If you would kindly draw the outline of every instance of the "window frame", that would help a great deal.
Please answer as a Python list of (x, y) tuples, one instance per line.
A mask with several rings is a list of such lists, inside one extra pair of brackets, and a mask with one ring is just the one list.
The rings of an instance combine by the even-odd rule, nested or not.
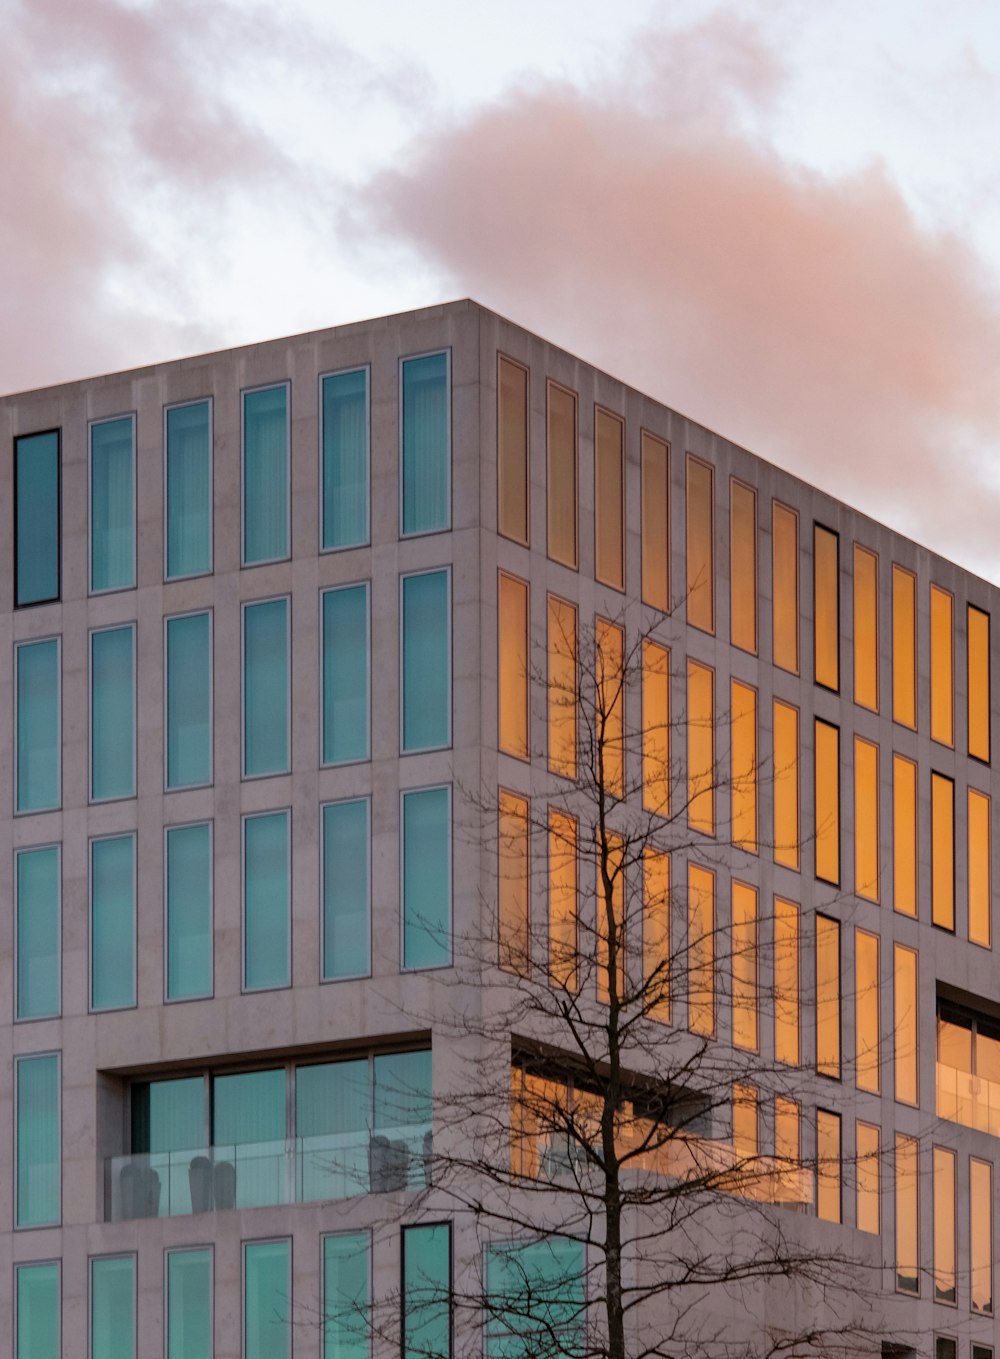
[[(87, 1015), (120, 1013), (138, 1009), (138, 837), (136, 828), (126, 831), (110, 832), (88, 838), (87, 917), (88, 1000)], [(94, 968), (93, 891), (93, 847), (96, 842), (126, 839), (132, 840), (132, 897), (133, 997), (128, 1006), (95, 1007), (93, 1003)]]
[[(452, 346), (443, 346), (401, 355), (397, 362), (397, 372), (398, 478), (398, 535), (400, 541), (452, 532), (454, 525), (453, 484), (453, 391)], [(445, 356), (445, 377), (447, 393), (446, 410), (446, 500), (447, 506), (446, 523), (440, 528), (404, 531), (404, 385), (403, 381), (404, 365), (413, 360), (435, 357), (439, 355)]]
[[(13, 1134), (11, 1151), (12, 1181), (12, 1229), (14, 1233), (62, 1228), (64, 1156), (62, 1139), (63, 1125), (63, 1112), (62, 1049), (47, 1048), (37, 1051), (14, 1053), (12, 1057), (12, 1078), (11, 1102), (13, 1117)], [(22, 1062), (51, 1057), (56, 1058), (57, 1084), (57, 1095), (56, 1108), (58, 1160), (59, 1165), (58, 1214), (52, 1222), (19, 1224), (20, 1207), (19, 1182), (19, 1140), (18, 1129), (19, 1107), (19, 1083), (18, 1068)]]
[[(12, 818), (43, 814), (61, 809), (63, 804), (63, 707), (62, 634), (56, 633), (42, 636), (16, 639), (13, 646), (13, 664), (11, 710), (13, 739), (12, 762)], [(18, 657), (22, 648), (51, 641), (55, 641), (57, 661), (56, 718), (57, 802), (48, 807), (20, 810), (18, 803), (18, 791), (20, 744), (18, 737), (19, 686), (18, 679)], [(88, 675), (88, 704), (90, 700), (90, 675)], [(90, 745), (90, 732), (88, 728), (88, 752)]]
[[(454, 862), (455, 852), (453, 784), (449, 782), (437, 782), (429, 784), (404, 787), (399, 790), (398, 816), (399, 898), (399, 970), (401, 974), (433, 972), (454, 966)], [(426, 966), (406, 965), (405, 960), (405, 823), (404, 800), (410, 794), (435, 791), (445, 789), (448, 795), (448, 835), (449, 839), (448, 870), (448, 917), (447, 921), (448, 955), (446, 960)]]
[[(290, 989), (293, 984), (293, 908), (292, 893), (294, 874), (292, 827), (292, 805), (281, 807), (242, 813), (240, 817), (240, 925), (241, 947), (240, 951), (241, 971), (240, 995), (266, 994)], [(284, 816), (287, 829), (288, 862), (287, 893), (285, 908), (286, 919), (287, 979), (276, 986), (248, 986), (246, 981), (247, 969), (246, 890), (246, 821), (277, 815)]]
[[(320, 769), (347, 767), (371, 762), (372, 758), (372, 578), (345, 582), (320, 588), (318, 629), (319, 651), (319, 741), (318, 761)], [(325, 690), (326, 668), (325, 633), (325, 599), (330, 594), (361, 587), (365, 591), (365, 619), (366, 639), (365, 662), (366, 680), (365, 687), (366, 755), (349, 759), (325, 760)], [(327, 553), (354, 550), (346, 548), (325, 549)]]
[[(162, 916), (163, 941), (162, 954), (163, 1004), (170, 1005), (198, 1000), (214, 998), (215, 968), (215, 847), (214, 818), (165, 823), (162, 829)], [(201, 826), (208, 827), (210, 865), (208, 906), (209, 910), (210, 970), (211, 988), (205, 993), (171, 997), (169, 993), (169, 909), (168, 886), (168, 836), (171, 831), (195, 828)]]
[[(320, 372), (317, 379), (318, 409), (318, 554), (323, 555), (351, 551), (371, 545), (371, 402), (372, 396), (371, 363), (364, 363)], [(325, 417), (324, 382), (329, 378), (348, 376), (355, 373), (365, 373), (365, 534), (363, 540), (354, 543), (328, 547), (324, 545), (325, 535), (325, 510), (324, 491), (325, 469)]]
[[(138, 490), (137, 423), (137, 412), (133, 410), (114, 415), (87, 420), (87, 598), (137, 589), (137, 526), (136, 515)], [(94, 428), (99, 425), (112, 423), (127, 418), (131, 423), (131, 454), (132, 460), (131, 495), (131, 581), (129, 585), (95, 589), (93, 585), (93, 478), (92, 461)]]
[[(319, 806), (319, 908), (320, 924), (319, 983), (323, 985), (364, 978), (372, 977), (373, 938), (372, 845), (372, 801), (371, 792), (358, 796), (349, 796), (323, 800)], [(333, 976), (325, 975), (326, 943), (326, 911), (325, 907), (326, 861), (325, 811), (328, 807), (345, 805), (363, 803), (366, 809), (367, 863), (367, 946), (368, 966), (365, 971)]]
[[(203, 397), (165, 404), (162, 410), (162, 446), (163, 452), (162, 485), (163, 583), (197, 579), (214, 574), (214, 512), (215, 504), (214, 451), (215, 447), (214, 396), (208, 395)], [(204, 404), (208, 407), (208, 567), (207, 571), (168, 575), (168, 512), (169, 508), (168, 479), (168, 416), (170, 411), (196, 406)]]
[[(277, 381), (261, 383), (241, 388), (239, 394), (240, 466), (240, 521), (239, 534), (240, 556), (239, 569), (243, 570), (290, 560), (292, 556), (291, 489), (292, 481), (292, 442), (291, 438), (292, 416), (291, 408), (292, 400), (291, 378), (284, 378)], [(285, 457), (286, 513), (285, 518), (286, 552), (280, 556), (250, 560), (246, 557), (246, 416), (245, 401), (247, 396), (259, 392), (274, 390), (282, 387), (286, 390), (285, 418)]]
[[(400, 571), (398, 579), (398, 659), (399, 669), (398, 728), (399, 756), (406, 756), (454, 749), (454, 658), (453, 654), (454, 614), (452, 563), (445, 564), (411, 571)], [(405, 735), (404, 719), (405, 713), (405, 635), (404, 582), (409, 579), (434, 574), (444, 574), (446, 579), (447, 661), (448, 689), (447, 720), (447, 739), (444, 744), (407, 748), (404, 743)]]
[[(292, 594), (288, 592), (244, 600), (240, 601), (240, 782), (250, 782), (270, 778), (290, 776), (292, 769), (292, 683), (293, 679), (292, 660)], [(286, 764), (284, 769), (252, 774), (246, 773), (246, 668), (245, 617), (247, 609), (260, 604), (272, 603), (280, 600), (285, 602), (285, 645), (286, 707), (285, 718)]]
[[(12, 983), (13, 1024), (32, 1023), (48, 1019), (58, 1019), (62, 1016), (63, 944), (63, 914), (62, 841), (56, 840), (17, 846), (12, 849), (12, 898), (13, 972)], [(19, 1015), (19, 967), (20, 951), (18, 865), (21, 855), (48, 849), (55, 849), (57, 865), (57, 897), (56, 970), (58, 979), (57, 990), (58, 1004), (55, 1011), (41, 1015), (23, 1016)]]
[[(44, 429), (13, 435), (12, 485), (12, 608), (16, 611), (38, 607), (49, 603), (60, 602), (62, 598), (62, 564), (63, 550), (62, 527), (62, 427)], [(55, 434), (56, 442), (56, 583), (57, 593), (53, 597), (22, 604), (18, 602), (18, 508), (18, 446), (21, 441)], [(88, 539), (89, 535), (89, 506), (88, 502)], [(89, 458), (88, 454), (88, 487), (89, 483)]]
[[(165, 614), (162, 621), (163, 633), (163, 713), (162, 717), (163, 747), (163, 794), (210, 787), (214, 786), (215, 763), (214, 758), (215, 715), (214, 692), (215, 685), (214, 644), (214, 606), (183, 611), (176, 614)], [(200, 616), (208, 616), (208, 716), (209, 737), (208, 746), (208, 780), (195, 783), (169, 784), (168, 779), (169, 768), (168, 760), (169, 662), (168, 639), (168, 624), (173, 621)]]
[[(91, 629), (88, 632), (88, 728), (87, 732), (88, 762), (88, 806), (102, 805), (136, 799), (138, 792), (138, 741), (137, 620), (132, 620)], [(93, 638), (99, 634), (127, 629), (131, 632), (132, 726), (132, 777), (131, 792), (108, 797), (95, 797), (93, 793), (94, 783), (94, 757), (93, 721), (94, 717)]]

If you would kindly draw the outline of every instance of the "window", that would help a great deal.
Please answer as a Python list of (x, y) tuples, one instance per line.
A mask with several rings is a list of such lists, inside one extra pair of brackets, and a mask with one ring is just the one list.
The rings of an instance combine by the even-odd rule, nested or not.
[(840, 799), (839, 728), (816, 718), (814, 730), (815, 768), (815, 832), (816, 878), (838, 886), (840, 881)]
[(551, 983), (572, 992), (578, 986), (578, 845), (576, 820), (565, 813), (550, 806), (548, 814), (548, 914), (549, 975)]
[(243, 987), (245, 991), (276, 988), (290, 985), (290, 811), (279, 811), (243, 817)]
[(916, 854), (917, 832), (917, 765), (899, 754), (893, 754), (893, 811), (894, 911), (917, 918), (917, 859)]
[(988, 763), (990, 759), (990, 615), (968, 604), (967, 609), (967, 726), (969, 755)]
[(947, 746), (954, 746), (954, 602), (951, 594), (933, 584), (930, 591), (931, 666), (931, 738)]
[(670, 933), (670, 859), (667, 853), (648, 845), (643, 848), (642, 947), (644, 998), (643, 1002), (648, 1016), (668, 1024), (671, 1020)]
[(879, 833), (879, 750), (876, 744), (855, 735), (854, 746), (854, 779), (855, 809), (854, 813), (855, 891), (858, 896), (876, 902), (880, 900), (879, 881), (880, 838)]
[(991, 805), (989, 796), (970, 787), (967, 793), (968, 851), (968, 928), (970, 941), (987, 948), (991, 948), (991, 902), (992, 898), (991, 879)]
[(169, 580), (206, 574), (212, 571), (212, 451), (211, 402), (205, 400), (168, 408), (165, 413), (165, 578)]
[(778, 1062), (794, 1066), (800, 1062), (799, 1037), (799, 910), (795, 903), (776, 897), (774, 904), (774, 989), (775, 1057)]
[(135, 835), (128, 835), (92, 840), (90, 846), (90, 927), (91, 935), (90, 1010), (97, 1011), (128, 1008), (136, 1005), (136, 886)]
[(954, 899), (955, 889), (954, 840), (954, 781), (942, 774), (931, 772), (932, 864), (932, 920), (935, 925), (953, 932), (955, 928)]
[(1000, 1025), (994, 1019), (939, 1001), (937, 1016), (937, 1116), (995, 1135), (1000, 1134), (1000, 1125), (996, 1111), (1000, 1101)]
[(404, 970), (446, 966), (451, 963), (451, 790), (449, 786), (404, 792), (402, 796), (402, 961)]
[(60, 849), (57, 845), (15, 851), (15, 944), (16, 958), (15, 981), (15, 1016), (19, 1021), (55, 1016), (60, 1013), (61, 932), (60, 913)]
[(694, 1033), (704, 1036), (713, 1036), (715, 1032), (715, 932), (714, 908), (715, 878), (712, 872), (688, 862), (688, 936), (687, 940), (688, 1028)]
[(289, 600), (285, 597), (242, 605), (243, 727), (243, 776), (247, 778), (287, 772), (289, 765), (290, 731), (289, 690)]
[(548, 764), (551, 771), (571, 779), (576, 777), (577, 691), (577, 614), (574, 606), (550, 594), (548, 598), (547, 640), (548, 660)]
[(786, 1097), (776, 1096), (774, 1103), (774, 1139), (775, 1157), (781, 1164), (786, 1182), (790, 1180), (794, 1186), (791, 1195), (785, 1190), (785, 1196), (797, 1202), (801, 1197), (799, 1170), (801, 1153), (800, 1142), (800, 1111), (797, 1103)]
[(596, 914), (597, 993), (599, 1002), (609, 1003), (612, 995), (611, 976), (615, 978), (615, 996), (619, 1005), (625, 993), (627, 935), (624, 844), (620, 835), (607, 832), (598, 848), (595, 885)]
[(757, 563), (756, 540), (756, 494), (753, 489), (731, 478), (730, 483), (730, 634), (733, 645), (754, 655), (757, 650)]
[(15, 1226), (21, 1228), (55, 1225), (61, 1220), (61, 1197), (60, 1056), (55, 1053), (14, 1057), (15, 1077), (15, 1185), (16, 1189)]
[(853, 594), (854, 604), (853, 646), (854, 650), (854, 702), (874, 712), (878, 712), (878, 559), (875, 553), (855, 542), (854, 549)]
[(447, 747), (451, 740), (451, 680), (450, 579), (447, 569), (402, 577), (402, 749), (404, 753)]
[(839, 691), (839, 535), (815, 523), (814, 528), (814, 670), (816, 683), (835, 692)]
[(442, 1223), (434, 1226), (402, 1227), (402, 1359), (450, 1359), (452, 1351), (451, 1336), (451, 1299), (452, 1273), (450, 1224)]
[(500, 572), (498, 579), (498, 700), (499, 714), (498, 729), (500, 750), (521, 759), (529, 759), (529, 695), (530, 691), (529, 626), (529, 588), (526, 582)]
[(538, 1353), (572, 1357), (581, 1352), (585, 1328), (584, 1243), (557, 1236), (526, 1243), (489, 1244), (486, 1251), (486, 1359), (512, 1359)]
[(714, 473), (712, 467), (689, 454), (687, 458), (687, 620), (689, 624), (709, 633), (714, 633)]
[(286, 382), (277, 385), (245, 391), (242, 397), (242, 466), (243, 484), (242, 565), (247, 566), (286, 559), (290, 552), (289, 487), (289, 387)]
[(329, 590), (322, 592), (322, 762), (329, 765), (367, 760), (370, 755), (369, 726), (370, 686), (369, 589), (367, 582)]
[(210, 1248), (170, 1250), (166, 1253), (166, 1359), (205, 1359), (213, 1353), (212, 1260)]
[(896, 943), (894, 949), (894, 1038), (895, 1098), (898, 1102), (915, 1106), (918, 1104), (918, 1009), (917, 952)]
[(858, 1230), (876, 1235), (881, 1233), (880, 1197), (880, 1127), (859, 1121), (856, 1124), (856, 1194), (856, 1223)]
[(165, 835), (165, 864), (166, 960), (165, 996), (168, 1001), (208, 996), (212, 993), (213, 971), (213, 932), (212, 827), (208, 822), (167, 828)]
[(880, 1090), (880, 1060), (881, 1038), (879, 953), (879, 936), (856, 927), (855, 932), (855, 1036), (856, 1050), (855, 1071), (857, 1088), (878, 1094)]
[(734, 881), (732, 885), (732, 1039), (734, 1046), (751, 1051), (758, 1051), (758, 952), (757, 893), (753, 887)]
[(970, 1249), (971, 1307), (973, 1312), (989, 1315), (993, 1314), (993, 1224), (992, 1163), (970, 1156), (969, 1172)]
[(644, 638), (642, 644), (642, 769), (643, 809), (668, 817), (670, 805), (670, 739), (669, 712), (670, 654), (668, 650), (648, 638)]
[(816, 937), (816, 1068), (819, 1073), (836, 1079), (840, 1077), (841, 1044), (840, 923), (829, 917), (817, 914), (815, 919)]
[(369, 1325), (371, 1300), (370, 1271), (371, 1240), (368, 1232), (330, 1234), (322, 1238), (322, 1259), (323, 1281), (322, 1308), (323, 1359), (369, 1359), (371, 1348)]
[(798, 872), (799, 867), (799, 710), (775, 699), (773, 707), (773, 729), (774, 755), (773, 768), (774, 856), (775, 862)]
[(895, 1141), (895, 1250), (897, 1291), (919, 1295), (918, 1159), (918, 1144), (916, 1138), (897, 1133)]
[(321, 380), (321, 479), (322, 509), (321, 542), (323, 550), (342, 549), (366, 544), (369, 537), (369, 374), (365, 368), (323, 376)]
[(61, 497), (60, 492), (60, 431), (54, 430), (14, 438), (14, 525), (15, 539), (14, 562), (14, 607), (22, 607), (58, 600), (60, 596)]
[(91, 802), (135, 796), (135, 678), (134, 674), (135, 626), (131, 625), (91, 632), (90, 676)]
[(663, 612), (668, 612), (670, 607), (669, 590), (669, 450), (666, 443), (643, 430), (641, 437), (641, 518), (642, 554), (642, 599), (644, 603)]
[(322, 980), (368, 975), (370, 971), (370, 802), (367, 798), (328, 804), (322, 808), (322, 851), (323, 913)]
[(450, 527), (451, 473), (450, 385), (449, 356), (447, 351), (403, 360), (401, 366), (402, 475), (401, 480), (401, 531), (403, 536), (446, 530)]
[(243, 1359), (291, 1359), (292, 1296), (291, 1241), (279, 1240), (243, 1243)]
[(16, 1265), (15, 1273), (15, 1359), (61, 1359), (61, 1332), (60, 1267), (57, 1261)]
[(758, 1171), (754, 1163), (759, 1155), (759, 1111), (757, 1090), (752, 1086), (736, 1082), (732, 1086), (732, 1140), (737, 1163), (737, 1174), (742, 1173), (748, 1188), (754, 1185)]
[(599, 761), (606, 793), (617, 798), (625, 797), (625, 681), (624, 664), (625, 642), (623, 629), (600, 617), (595, 620), (596, 701), (595, 758)]
[(134, 417), (130, 415), (90, 425), (90, 592), (95, 593), (131, 588), (135, 586), (135, 508), (134, 463), (135, 430)]
[(548, 555), (551, 559), (575, 570), (578, 564), (577, 534), (578, 530), (577, 398), (575, 393), (550, 381), (547, 385), (547, 525)]
[(19, 643), (15, 647), (15, 809), (17, 813), (35, 812), (57, 808), (61, 800), (61, 702), (60, 639), (53, 638), (45, 640)]
[(166, 678), (165, 693), (166, 790), (206, 785), (212, 782), (212, 620), (208, 611), (165, 619)]
[(136, 1359), (136, 1257), (132, 1255), (94, 1257), (90, 1261), (90, 1359)]
[(912, 573), (894, 564), (892, 568), (892, 613), (893, 721), (916, 730), (916, 579)]
[(774, 665), (794, 674), (799, 674), (798, 523), (798, 518), (794, 511), (775, 501), (772, 504), (772, 653)]
[(528, 799), (501, 789), (499, 796), (498, 819), (498, 929), (500, 965), (520, 974), (528, 971), (530, 955), (530, 824)]
[(730, 711), (731, 716), (732, 840), (735, 845), (751, 853), (758, 853), (757, 825), (757, 690), (732, 679)]
[(623, 591), (625, 582), (625, 486), (624, 463), (624, 421), (600, 407), (595, 407), (595, 576), (597, 580), (619, 591)]
[(955, 1304), (957, 1300), (956, 1279), (956, 1223), (955, 1219), (956, 1177), (956, 1160), (954, 1151), (936, 1146), (933, 1150), (933, 1227), (934, 1249), (933, 1262), (934, 1298), (936, 1302)]
[(529, 542), (530, 466), (529, 459), (528, 370), (521, 365), (499, 354), (497, 384), (498, 406), (498, 530), (500, 534), (526, 546)]
[(819, 1109), (817, 1113), (817, 1216), (822, 1220), (838, 1223), (842, 1221), (841, 1188), (841, 1119), (838, 1114)]
[(687, 691), (688, 703), (687, 722), (688, 798), (687, 820), (689, 828), (710, 836), (715, 833), (714, 687), (714, 671), (689, 657), (687, 671)]

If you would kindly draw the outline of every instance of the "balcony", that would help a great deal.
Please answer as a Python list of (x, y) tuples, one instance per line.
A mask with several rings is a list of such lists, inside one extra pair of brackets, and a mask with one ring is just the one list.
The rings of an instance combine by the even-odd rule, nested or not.
[(1000, 1082), (995, 1082), (939, 1062), (936, 1065), (936, 1112), (938, 1117), (996, 1136), (1000, 1137)]

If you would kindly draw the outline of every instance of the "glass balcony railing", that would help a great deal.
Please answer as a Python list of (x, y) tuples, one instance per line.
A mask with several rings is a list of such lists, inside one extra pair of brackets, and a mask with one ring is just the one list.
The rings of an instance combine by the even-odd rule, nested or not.
[(940, 1063), (936, 1064), (936, 1112), (938, 1117), (1000, 1137), (1000, 1083)]
[(422, 1189), (431, 1182), (432, 1132), (425, 1126), (391, 1128), (383, 1134), (326, 1134), (321, 1136), (112, 1157), (105, 1162), (105, 1212), (107, 1221), (187, 1215), (212, 1211), (348, 1198), (359, 1194)]

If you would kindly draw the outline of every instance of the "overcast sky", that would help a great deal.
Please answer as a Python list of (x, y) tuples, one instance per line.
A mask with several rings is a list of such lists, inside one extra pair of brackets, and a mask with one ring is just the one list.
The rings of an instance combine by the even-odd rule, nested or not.
[(508, 0), (498, 7), (452, 0), (269, 0), (0, 0), (5, 72), (0, 94), (0, 390), (6, 392), (469, 295), (995, 580), (1000, 578), (1000, 10), (995, 0), (742, 0), (732, 5), (703, 0)]

